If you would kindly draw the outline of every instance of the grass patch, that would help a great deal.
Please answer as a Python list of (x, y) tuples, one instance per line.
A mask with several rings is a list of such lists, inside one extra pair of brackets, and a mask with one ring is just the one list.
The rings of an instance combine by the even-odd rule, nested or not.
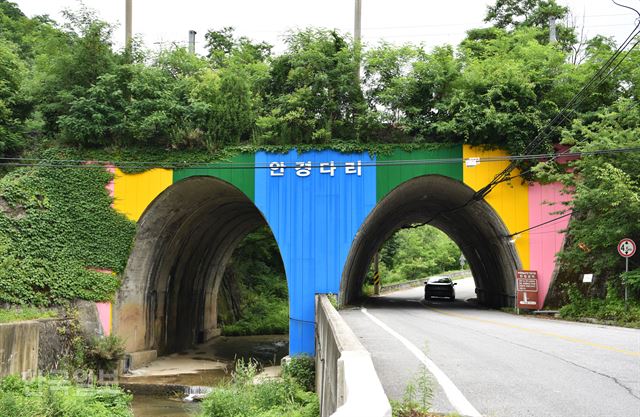
[(38, 378), (31, 381), (24, 381), (16, 376), (9, 376), (0, 381), (0, 416), (25, 417), (58, 416), (71, 417), (134, 417), (130, 407), (132, 397), (117, 387), (86, 387), (75, 385), (66, 380), (48, 377)]
[(22, 321), (57, 317), (59, 312), (49, 309), (44, 309), (33, 307), (19, 307), (13, 308), (0, 309), (0, 323), (8, 323)]
[(253, 380), (258, 371), (258, 365), (254, 362), (245, 363), (239, 360), (233, 373), (232, 381), (215, 389), (204, 401), (200, 417), (316, 417), (320, 415), (318, 396), (313, 392), (305, 391), (296, 378), (285, 373), (282, 380), (269, 380), (259, 384), (254, 384)]
[(263, 335), (272, 334), (284, 334), (288, 333), (289, 325), (289, 311), (287, 299), (283, 300), (264, 293), (247, 293), (246, 307), (243, 313), (243, 318), (236, 322), (231, 324), (224, 325), (222, 329), (222, 335), (229, 336)]
[(628, 327), (640, 328), (640, 302), (636, 299), (630, 299), (625, 307), (625, 301), (618, 296), (618, 291), (610, 286), (607, 290), (607, 296), (603, 299), (586, 297), (582, 294), (574, 287), (570, 287), (567, 292), (570, 302), (559, 310), (559, 316), (564, 319), (573, 320), (578, 320), (593, 319), (621, 326)]

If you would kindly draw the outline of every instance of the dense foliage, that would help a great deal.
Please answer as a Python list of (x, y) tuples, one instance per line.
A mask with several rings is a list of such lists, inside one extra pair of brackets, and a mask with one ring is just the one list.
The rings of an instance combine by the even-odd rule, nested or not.
[(248, 235), (235, 250), (230, 262), (227, 267), (219, 296), (219, 321), (224, 335), (283, 334), (288, 333), (289, 323), (289, 308), (288, 291), (284, 268), (277, 244), (271, 232), (267, 227), (263, 227)]
[(400, 230), (387, 240), (380, 251), (380, 263), (379, 267), (382, 284), (419, 279), (447, 271), (458, 269), (460, 265), (461, 251), (449, 237), (441, 231), (431, 226), (422, 226), (418, 227)]
[(588, 320), (590, 321), (594, 319), (611, 323), (618, 325), (640, 328), (640, 303), (636, 300), (631, 300), (626, 303), (619, 295), (618, 289), (611, 285), (604, 298), (585, 297), (575, 286), (570, 286), (567, 291), (569, 302), (559, 310), (560, 317), (573, 320)]
[(47, 417), (51, 416), (80, 417), (92, 416), (99, 417), (129, 417), (133, 416), (130, 406), (132, 397), (117, 387), (81, 387), (60, 379), (50, 378), (37, 378), (29, 382), (21, 380), (18, 376), (10, 376), (0, 380), (0, 415), (16, 417)]
[[(599, 37), (584, 41), (584, 48), (571, 48), (577, 42), (574, 29), (558, 23), (558, 43), (549, 43), (548, 18), (555, 15), (560, 23), (569, 11), (552, 0), (500, 0), (487, 11), (486, 21), (494, 25), (484, 29), (473, 29), (458, 47), (444, 46), (428, 51), (418, 45), (396, 46), (384, 43), (356, 53), (350, 37), (332, 30), (306, 29), (285, 35), (286, 50), (275, 55), (270, 45), (236, 36), (232, 27), (207, 32), (207, 56), (194, 56), (181, 47), (151, 53), (138, 43), (123, 51), (114, 51), (111, 42), (112, 27), (86, 9), (66, 14), (66, 23), (61, 26), (44, 17), (26, 18), (13, 3), (2, 0), (0, 10), (0, 72), (4, 81), (0, 86), (0, 151), (11, 155), (27, 145), (53, 139), (82, 147), (140, 146), (166, 148), (197, 148), (212, 151), (228, 145), (329, 145), (334, 143), (425, 142), (481, 144), (505, 148), (516, 153), (554, 116), (612, 51), (610, 41)], [(610, 105), (629, 81), (629, 70), (598, 86), (598, 94), (584, 101), (578, 109), (579, 114), (589, 113)], [(560, 137), (556, 130), (539, 149), (546, 149)], [(356, 79), (360, 63), (363, 69), (363, 82)], [(572, 58), (580, 49), (580, 60)]]
[[(572, 194), (572, 200), (566, 208), (574, 213), (567, 234), (568, 243), (558, 257), (565, 269), (575, 274), (595, 273), (595, 293), (604, 297), (609, 282), (609, 298), (615, 293), (620, 297), (622, 293), (622, 273), (625, 267), (623, 258), (618, 255), (616, 248), (620, 239), (628, 237), (640, 242), (640, 152), (630, 152), (611, 155), (589, 155), (568, 163), (545, 163), (537, 167), (539, 177), (551, 181), (561, 181), (565, 186), (567, 192)], [(634, 147), (640, 145), (640, 110), (635, 99), (621, 99), (618, 103), (591, 118), (578, 120), (574, 124), (573, 128), (564, 132), (564, 143), (576, 150), (585, 151)], [(630, 273), (627, 280), (632, 296), (640, 297), (640, 257), (637, 253), (629, 262)]]
[(111, 198), (104, 187), (111, 179), (109, 172), (98, 168), (51, 168), (43, 167), (15, 170), (0, 179), (0, 300), (12, 303), (45, 306), (79, 298), (87, 300), (104, 301), (112, 298), (119, 284), (119, 277), (96, 270), (108, 269), (118, 274), (124, 270), (135, 232), (135, 225), (111, 209)]
[(317, 417), (320, 413), (317, 395), (313, 392), (305, 391), (295, 378), (285, 375), (282, 380), (268, 380), (258, 384), (254, 384), (253, 380), (257, 372), (257, 366), (254, 362), (246, 363), (239, 361), (233, 374), (232, 382), (225, 386), (219, 386), (209, 394), (203, 403), (202, 417)]

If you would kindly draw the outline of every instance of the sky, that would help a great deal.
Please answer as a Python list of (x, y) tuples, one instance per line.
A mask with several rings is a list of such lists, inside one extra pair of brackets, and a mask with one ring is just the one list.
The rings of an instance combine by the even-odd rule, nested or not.
[[(313, 26), (352, 32), (354, 21), (354, 0), (223, 0), (183, 0), (179, 1), (155, 0), (133, 0), (133, 32), (142, 38), (147, 47), (155, 49), (173, 44), (186, 45), (189, 30), (196, 30), (197, 51), (204, 54), (204, 35), (208, 30), (231, 26), (235, 28), (237, 34), (258, 41), (265, 41), (275, 46), (276, 52), (283, 49), (282, 37), (288, 30)], [(444, 44), (458, 44), (464, 37), (466, 30), (487, 25), (483, 21), (487, 6), (495, 2), (490, 0), (450, 0), (440, 1), (418, 0), (362, 0), (362, 31), (365, 44), (372, 46), (383, 40), (393, 43), (423, 43), (428, 48)], [(632, 11), (618, 7), (609, 0), (558, 0), (571, 8), (574, 20), (588, 37), (598, 34), (613, 36), (620, 44), (634, 27), (636, 16)], [(114, 44), (120, 48), (124, 43), (125, 0), (84, 0), (85, 5), (97, 11), (100, 18), (118, 26), (114, 34)], [(60, 13), (64, 9), (78, 9), (78, 0), (13, 0), (27, 16), (47, 14), (59, 22), (64, 21)], [(638, 0), (625, 0), (632, 6), (640, 6)]]

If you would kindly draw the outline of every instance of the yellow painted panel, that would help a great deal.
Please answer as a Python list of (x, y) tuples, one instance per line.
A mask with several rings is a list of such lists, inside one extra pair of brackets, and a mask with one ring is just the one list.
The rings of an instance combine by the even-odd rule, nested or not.
[(173, 171), (165, 169), (153, 169), (142, 173), (132, 174), (126, 174), (116, 168), (114, 176), (114, 201), (113, 205), (114, 209), (123, 214), (128, 218), (134, 221), (138, 221), (144, 211), (153, 200), (162, 192), (172, 184), (173, 178)]
[[(523, 182), (518, 178), (513, 181), (499, 184), (485, 199), (499, 215), (511, 234), (529, 227), (528, 188), (528, 184)], [(477, 191), (488, 184), (494, 177), (509, 164), (505, 160), (496, 162), (482, 162), (474, 167), (463, 167), (463, 175), (464, 183)], [(530, 254), (529, 233), (526, 232), (516, 236), (515, 246), (521, 261), (523, 269), (530, 269)], [(464, 145), (463, 154), (464, 159), (475, 157), (483, 158), (509, 155), (505, 152), (500, 150), (485, 150)], [(520, 170), (514, 170), (511, 175), (517, 175)]]

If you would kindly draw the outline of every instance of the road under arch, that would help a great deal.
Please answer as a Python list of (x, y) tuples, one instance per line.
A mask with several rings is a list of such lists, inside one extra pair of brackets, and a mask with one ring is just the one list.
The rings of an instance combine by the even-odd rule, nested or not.
[(342, 278), (340, 299), (344, 303), (352, 303), (360, 297), (363, 282), (374, 254), (393, 233), (404, 227), (422, 223), (427, 223), (444, 231), (459, 247), (468, 261), (475, 280), (479, 302), (492, 307), (513, 305), (515, 271), (520, 267), (521, 263), (502, 220), (484, 200), (473, 201), (474, 191), (462, 182), (440, 175), (427, 175), (414, 178), (399, 185), (377, 204), (363, 223), (354, 241), (346, 262)]

